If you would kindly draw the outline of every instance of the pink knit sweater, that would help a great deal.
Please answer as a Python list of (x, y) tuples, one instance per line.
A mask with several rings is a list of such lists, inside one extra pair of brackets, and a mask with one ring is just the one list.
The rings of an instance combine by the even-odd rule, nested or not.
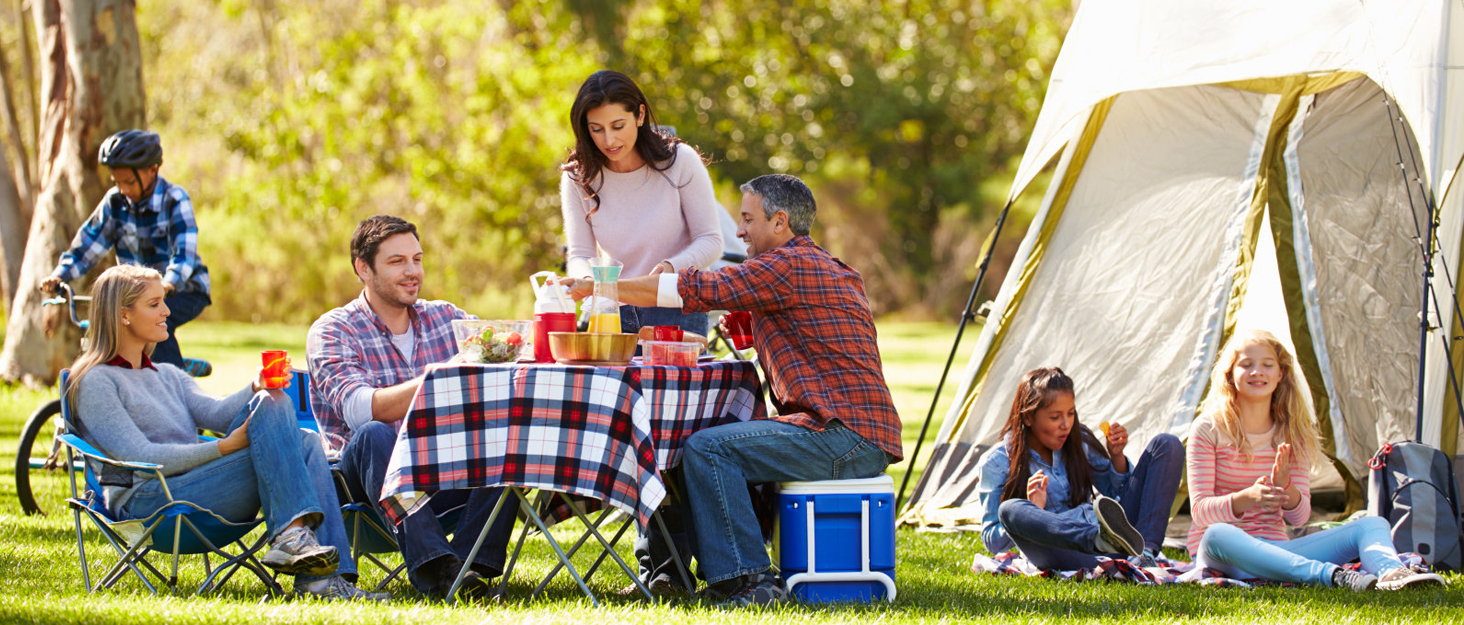
[(1216, 427), (1208, 414), (1196, 419), (1192, 427), (1187, 452), (1187, 478), (1191, 504), (1192, 521), (1187, 542), (1189, 553), (1194, 557), (1205, 529), (1212, 524), (1223, 522), (1236, 526), (1254, 537), (1273, 540), (1287, 540), (1286, 525), (1301, 525), (1310, 517), (1309, 473), (1299, 457), (1293, 456), (1291, 477), (1302, 497), (1295, 509), (1266, 511), (1256, 507), (1239, 516), (1234, 515), (1231, 503), (1233, 494), (1250, 486), (1259, 478), (1270, 473), (1275, 457), (1275, 428), (1267, 432), (1247, 435), (1251, 458), (1247, 462), (1237, 447)]
[(677, 272), (688, 267), (706, 268), (721, 256), (723, 244), (719, 219), (716, 212), (724, 210), (717, 200), (709, 174), (695, 150), (680, 143), (674, 164), (662, 172), (646, 166), (631, 172), (619, 173), (604, 169), (595, 185), (600, 197), (599, 209), (586, 222), (586, 217), (596, 205), (566, 171), (561, 180), (561, 207), (567, 243), (567, 276), (586, 277), (590, 276), (589, 261), (603, 253), (624, 263), (621, 279), (646, 275), (660, 262), (669, 261)]

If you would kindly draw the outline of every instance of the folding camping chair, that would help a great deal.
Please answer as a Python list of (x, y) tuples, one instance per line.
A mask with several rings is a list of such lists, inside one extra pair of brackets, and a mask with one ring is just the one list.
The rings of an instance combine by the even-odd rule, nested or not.
[[(364, 558), (386, 575), (375, 587), (374, 591), (380, 592), (393, 580), (399, 577), (406, 569), (406, 562), (392, 566), (378, 557), (401, 551), (392, 531), (369, 501), (357, 501), (352, 495), (338, 466), (339, 457), (329, 458), (341, 506), (341, 511), (352, 553), (359, 564)], [(295, 406), (298, 426), (304, 429), (320, 432), (309, 397), (310, 377), (307, 371), (294, 368), (291, 386), (284, 390)], [(456, 506), (438, 515), (438, 521), (445, 528), (455, 528), (465, 506)]]
[[(202, 554), (206, 574), (196, 593), (205, 594), (221, 587), (242, 567), (257, 576), (273, 596), (283, 594), (282, 589), (254, 555), (267, 544), (263, 533), (249, 545), (243, 539), (264, 522), (260, 517), (244, 523), (231, 522), (192, 502), (173, 500), (160, 464), (118, 461), (109, 457), (77, 435), (67, 392), (69, 369), (61, 373), (61, 413), (64, 431), (60, 438), (66, 449), (68, 466), (73, 465), (78, 455), (85, 459), (85, 492), (78, 490), (76, 472), (70, 472), (72, 497), (67, 500), (73, 511), (79, 558), (85, 588), (89, 593), (112, 587), (131, 571), (155, 595), (158, 589), (148, 575), (163, 583), (176, 595), (180, 555)], [(120, 519), (110, 512), (103, 501), (100, 474), (105, 466), (135, 473), (151, 473), (168, 495), (170, 503), (148, 517), (140, 519)], [(94, 586), (86, 553), (83, 514), (89, 519), (119, 556)], [(171, 572), (166, 576), (147, 559), (154, 553), (171, 555)], [(217, 567), (211, 566), (210, 554), (224, 559)], [(234, 553), (226, 552), (220, 545), (237, 549)]]

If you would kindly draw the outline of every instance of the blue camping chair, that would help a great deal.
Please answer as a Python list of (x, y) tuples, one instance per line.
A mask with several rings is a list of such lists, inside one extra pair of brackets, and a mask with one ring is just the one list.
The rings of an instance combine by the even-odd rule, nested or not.
[[(386, 575), (374, 589), (379, 592), (406, 570), (405, 562), (392, 567), (378, 556), (400, 552), (400, 548), (388, 526), (369, 501), (355, 501), (338, 467), (338, 458), (331, 458), (332, 470), (341, 504), (341, 511), (353, 555), (359, 564), (362, 560), (369, 561)], [(291, 386), (285, 390), (296, 407), (297, 422), (301, 428), (320, 432), (309, 397), (310, 377), (307, 371), (294, 369)], [(438, 516), (438, 521), (446, 528), (455, 528), (465, 506), (457, 506)]]
[[(85, 459), (85, 492), (78, 489), (77, 472), (70, 472), (72, 497), (67, 500), (73, 512), (80, 564), (85, 588), (89, 593), (112, 587), (130, 572), (134, 573), (153, 594), (158, 593), (152, 578), (160, 581), (176, 594), (180, 555), (202, 554), (206, 576), (195, 592), (205, 594), (221, 587), (241, 568), (248, 570), (261, 580), (273, 596), (284, 592), (254, 555), (267, 544), (263, 533), (249, 545), (243, 540), (264, 521), (259, 517), (244, 523), (231, 522), (192, 502), (173, 501), (148, 517), (140, 519), (119, 519), (105, 507), (98, 473), (107, 466), (138, 473), (151, 473), (171, 499), (162, 465), (114, 460), (77, 435), (67, 391), (69, 369), (61, 372), (61, 414), (65, 431), (60, 438), (66, 449), (68, 465), (74, 465), (78, 455)], [(88, 518), (118, 555), (118, 560), (109, 567), (96, 585), (91, 582), (91, 568), (86, 555), (83, 515)], [(154, 554), (171, 555), (171, 574), (165, 575), (147, 559)], [(217, 567), (211, 566), (210, 554), (224, 559)], [(234, 554), (224, 550), (221, 546), (236, 548)]]

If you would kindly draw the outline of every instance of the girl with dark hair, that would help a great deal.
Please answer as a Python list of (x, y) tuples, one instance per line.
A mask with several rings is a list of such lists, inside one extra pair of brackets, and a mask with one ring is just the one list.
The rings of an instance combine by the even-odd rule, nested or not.
[[(561, 197), (567, 248), (566, 271), (570, 277), (589, 278), (591, 259), (605, 256), (623, 262), (622, 276), (629, 277), (675, 272), (691, 267), (708, 268), (722, 253), (722, 236), (716, 211), (723, 210), (717, 201), (711, 180), (699, 152), (675, 137), (661, 132), (646, 97), (627, 75), (611, 70), (598, 70), (581, 85), (569, 116), (577, 143), (562, 168)], [(633, 332), (644, 326), (674, 325), (699, 334), (707, 333), (706, 313), (682, 313), (680, 309), (626, 306), (621, 308), (622, 332)]]
[(981, 534), (984, 545), (993, 555), (1016, 546), (1033, 565), (1043, 570), (1068, 570), (1093, 568), (1098, 554), (1141, 556), (1148, 560), (1159, 553), (1184, 462), (1184, 449), (1175, 435), (1157, 434), (1132, 468), (1123, 453), (1129, 438), (1125, 427), (1114, 422), (1106, 433), (1106, 448), (1092, 431), (1078, 422), (1073, 380), (1056, 367), (1031, 370), (1022, 378), (1000, 441), (978, 461), (978, 495), (984, 509)]

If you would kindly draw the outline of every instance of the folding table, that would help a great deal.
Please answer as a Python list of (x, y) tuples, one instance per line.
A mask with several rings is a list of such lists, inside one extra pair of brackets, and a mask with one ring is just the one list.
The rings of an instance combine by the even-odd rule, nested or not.
[[(569, 559), (573, 551), (592, 537), (623, 569), (649, 598), (649, 592), (598, 529), (605, 516), (590, 522), (584, 507), (602, 502), (630, 514), (643, 529), (660, 520), (656, 510), (668, 492), (660, 472), (679, 463), (681, 446), (689, 435), (706, 427), (764, 417), (765, 409), (755, 365), (744, 361), (708, 361), (696, 367), (641, 366), (609, 367), (517, 364), (495, 365), (439, 365), (430, 368), (400, 431), (381, 496), (386, 515), (395, 523), (437, 491), (463, 488), (506, 487), (510, 492), (501, 497), (457, 580), (459, 584), (497, 514), (506, 512), (503, 503), (512, 496), (531, 523), (543, 532), (562, 565), (596, 606), (598, 602)], [(549, 524), (573, 516), (586, 524), (586, 531), (568, 554), (547, 530)], [(540, 490), (539, 505), (530, 505), (525, 489)], [(550, 496), (559, 501), (542, 516), (539, 507)], [(504, 572), (505, 585), (514, 560)]]

